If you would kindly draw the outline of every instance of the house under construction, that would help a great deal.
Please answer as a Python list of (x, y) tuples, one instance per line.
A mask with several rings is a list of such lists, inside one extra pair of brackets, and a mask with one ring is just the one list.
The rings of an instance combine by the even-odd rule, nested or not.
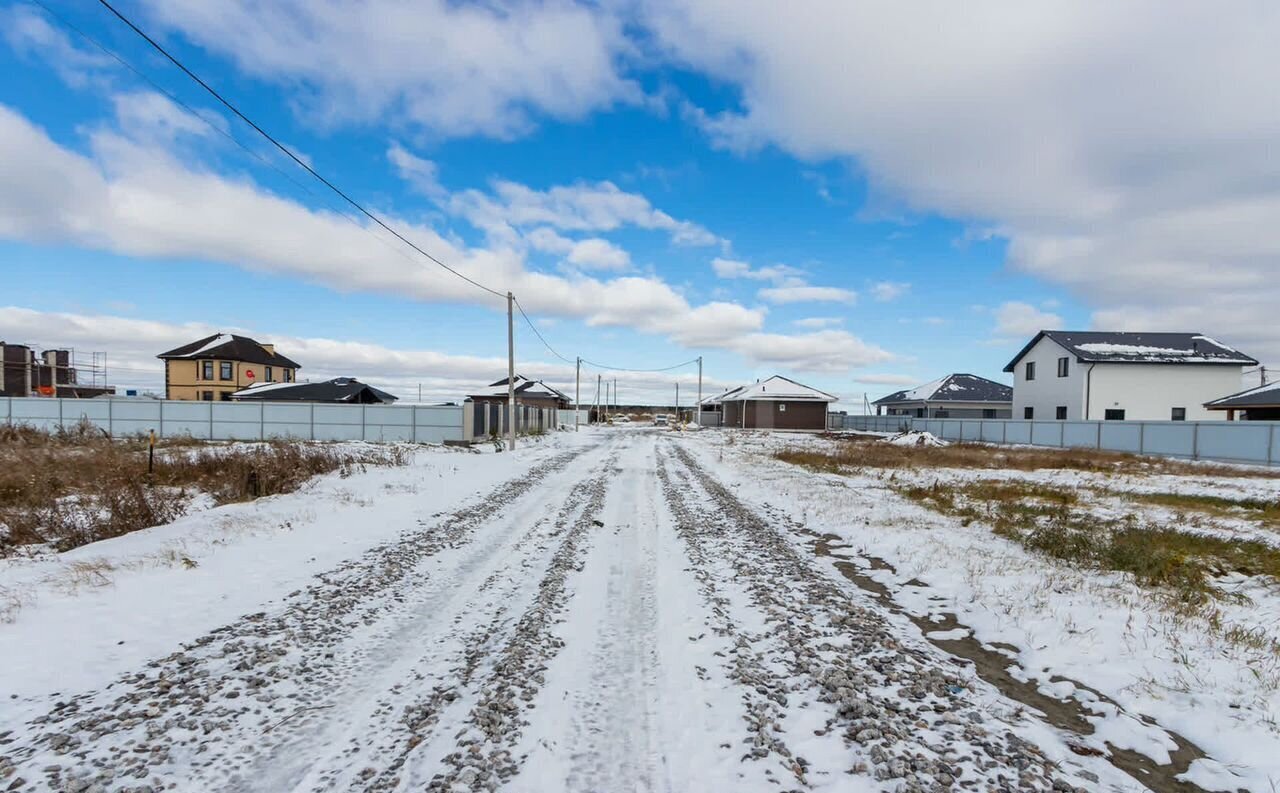
[(41, 397), (86, 398), (115, 393), (115, 388), (106, 384), (105, 353), (93, 353), (89, 366), (78, 366), (72, 350), (47, 350), (38, 355), (30, 345), (0, 342), (0, 397)]

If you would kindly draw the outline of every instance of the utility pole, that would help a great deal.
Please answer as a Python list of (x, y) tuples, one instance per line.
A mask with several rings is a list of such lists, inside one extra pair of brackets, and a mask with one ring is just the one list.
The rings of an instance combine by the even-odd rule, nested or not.
[(702, 375), (703, 363), (702, 356), (698, 356), (698, 401), (696, 407), (696, 422), (699, 427), (701, 426), (702, 398)]
[(613, 381), (613, 413), (616, 414), (619, 412), (619, 405), (617, 391), (617, 381), (616, 376)]
[(581, 359), (579, 356), (576, 361), (575, 380), (575, 399), (574, 403), (575, 423), (575, 432), (579, 431), (580, 395), (580, 379)]
[(676, 422), (678, 426), (681, 421), (679, 390), (679, 383), (677, 379), (675, 386), (675, 404)]
[(597, 423), (601, 423), (602, 417), (602, 404), (601, 400), (602, 396), (602, 375), (598, 375), (597, 380), (596, 403), (596, 417)]
[(507, 295), (508, 321), (508, 417), (509, 421), (508, 432), (508, 447), (512, 452), (515, 448), (516, 422), (514, 378), (514, 347), (513, 294), (509, 291)]

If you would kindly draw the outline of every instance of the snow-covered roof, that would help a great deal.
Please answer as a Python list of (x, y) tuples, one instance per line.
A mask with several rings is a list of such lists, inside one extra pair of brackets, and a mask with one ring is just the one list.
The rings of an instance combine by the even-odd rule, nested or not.
[(746, 386), (739, 386), (729, 389), (719, 394), (707, 397), (702, 400), (700, 405), (714, 405), (722, 403), (726, 399), (748, 387)]
[(301, 368), (299, 364), (278, 353), (270, 351), (260, 343), (248, 337), (224, 333), (218, 333), (158, 355), (163, 360), (176, 359), (217, 358), (266, 365), (276, 365), (288, 368)]
[[(569, 396), (539, 380), (531, 379), (517, 373), (514, 378), (515, 391), (518, 396), (551, 398), (569, 401)], [(505, 397), (508, 393), (508, 378), (504, 378), (489, 385), (487, 390), (476, 393), (472, 396), (498, 396)]]
[(1209, 409), (1243, 409), (1263, 407), (1280, 407), (1280, 382), (1276, 382), (1259, 386), (1206, 403), (1205, 407)]
[(1081, 331), (1040, 331), (1003, 370), (1011, 373), (1019, 361), (1043, 338), (1047, 337), (1075, 356), (1077, 361), (1087, 363), (1197, 364), (1230, 365), (1256, 365), (1258, 361), (1231, 347), (1203, 334), (1193, 333), (1148, 333)]
[(722, 397), (721, 402), (752, 401), (810, 401), (833, 402), (838, 401), (837, 397), (778, 375), (774, 375), (764, 380), (740, 388), (736, 392)]
[(964, 373), (956, 373), (911, 389), (899, 391), (877, 400), (873, 404), (880, 405), (921, 402), (951, 402), (1012, 404), (1013, 391), (1010, 386), (975, 375)]

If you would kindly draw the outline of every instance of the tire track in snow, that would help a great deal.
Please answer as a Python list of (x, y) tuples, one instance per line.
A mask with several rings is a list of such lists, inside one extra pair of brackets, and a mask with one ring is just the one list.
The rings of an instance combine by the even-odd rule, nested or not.
[(404, 592), (424, 572), (422, 566), (435, 555), (464, 548), (480, 527), (519, 503), (540, 483), (561, 473), (581, 452), (558, 454), (535, 469), (504, 484), (479, 503), (460, 508), (437, 521), (418, 520), (419, 528), (318, 576), (314, 584), (290, 594), (275, 613), (259, 612), (213, 631), (103, 689), (70, 696), (28, 724), (30, 739), (5, 746), (10, 779), (22, 789), (155, 789), (195, 776), (206, 780), (201, 789), (259, 789), (260, 779), (237, 778), (239, 769), (252, 768), (259, 758), (283, 759), (272, 751), (286, 744), (285, 737), (312, 730), (363, 664), (378, 664), (362, 642), (376, 636), (380, 617), (406, 604)]
[[(825, 575), (775, 527), (742, 504), (731, 492), (677, 444), (670, 443), (678, 468), (660, 471), (668, 484), (667, 493), (688, 537), (730, 564), (736, 577), (767, 622), (769, 653), (780, 661), (775, 688), (815, 699), (805, 710), (824, 709), (829, 714), (818, 734), (845, 743), (848, 771), (877, 779), (884, 789), (908, 791), (965, 788), (1000, 790), (1096, 790), (1102, 773), (1107, 784), (1131, 788), (1132, 781), (1102, 763), (1055, 762), (1015, 731), (1031, 732), (1042, 738), (1057, 739), (1056, 733), (1011, 707), (1006, 715), (983, 709), (981, 701), (965, 695), (972, 684), (948, 666), (947, 660), (899, 638), (887, 617), (861, 605)], [(762, 745), (767, 754), (783, 750), (766, 738)], [(797, 773), (798, 782), (809, 784), (808, 774)], [(679, 476), (682, 488), (671, 484)]]

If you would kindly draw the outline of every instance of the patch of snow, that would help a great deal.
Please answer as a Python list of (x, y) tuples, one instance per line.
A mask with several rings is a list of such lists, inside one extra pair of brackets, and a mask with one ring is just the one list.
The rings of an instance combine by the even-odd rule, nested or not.
[(943, 440), (926, 431), (907, 431), (883, 439), (883, 441), (894, 445), (901, 446), (940, 447), (949, 445), (949, 442)]

